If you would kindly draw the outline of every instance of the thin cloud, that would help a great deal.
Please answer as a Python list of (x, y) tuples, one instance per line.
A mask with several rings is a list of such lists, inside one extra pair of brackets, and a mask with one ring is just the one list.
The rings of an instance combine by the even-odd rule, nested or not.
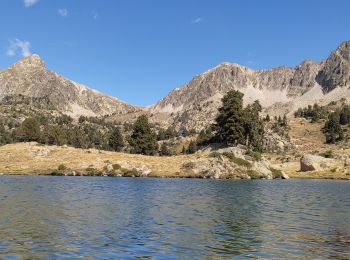
[(193, 20), (191, 20), (191, 23), (196, 24), (201, 23), (204, 19), (201, 17), (199, 17)]
[(62, 16), (63, 17), (67, 17), (68, 15), (68, 9), (64, 8), (65, 9), (59, 9), (58, 11), (58, 15)]
[(23, 2), (25, 6), (25, 7), (29, 7), (37, 3), (39, 0), (23, 0)]
[(10, 45), (8, 47), (6, 51), (6, 55), (9, 56), (15, 56), (18, 52), (24, 57), (26, 57), (30, 55), (31, 54), (30, 50), (31, 46), (31, 43), (28, 41), (24, 41), (17, 39), (15, 39), (10, 41)]

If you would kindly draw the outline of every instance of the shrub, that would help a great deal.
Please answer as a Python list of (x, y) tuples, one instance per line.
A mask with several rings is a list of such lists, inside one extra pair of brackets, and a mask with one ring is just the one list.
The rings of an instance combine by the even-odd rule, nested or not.
[(320, 153), (320, 156), (327, 158), (333, 158), (334, 156), (333, 151), (329, 150), (323, 153)]
[(64, 171), (68, 169), (67, 166), (63, 165), (65, 164), (61, 164), (58, 166), (58, 170), (60, 171)]
[(92, 176), (97, 176), (102, 175), (101, 171), (100, 171), (93, 167), (89, 166), (85, 171), (87, 175)]
[(282, 171), (271, 167), (270, 169), (272, 173), (272, 175), (274, 179), (278, 178), (282, 178)]
[(218, 152), (211, 152), (209, 155), (209, 157), (214, 158), (220, 158), (221, 156), (222, 155)]
[(231, 153), (226, 153), (228, 152), (222, 154), (227, 157), (232, 162), (240, 166), (247, 167), (247, 168), (251, 168), (251, 163), (244, 159), (236, 157)]
[(117, 164), (113, 164), (113, 166), (112, 164), (113, 170), (120, 170), (121, 169), (121, 165)]
[(134, 177), (138, 176), (138, 172), (134, 167), (133, 169), (129, 170), (131, 169), (122, 169), (123, 176), (126, 177), (131, 177), (136, 176)]
[(64, 164), (60, 164), (57, 169), (53, 170), (51, 173), (51, 175), (55, 175), (60, 176), (65, 175), (65, 173), (68, 169), (69, 168), (64, 165)]
[(252, 170), (248, 170), (247, 173), (251, 178), (252, 179), (260, 179), (263, 177), (256, 171)]
[(254, 151), (250, 149), (248, 149), (245, 154), (252, 157), (253, 159), (253, 160), (257, 161), (261, 160), (261, 153), (259, 152)]

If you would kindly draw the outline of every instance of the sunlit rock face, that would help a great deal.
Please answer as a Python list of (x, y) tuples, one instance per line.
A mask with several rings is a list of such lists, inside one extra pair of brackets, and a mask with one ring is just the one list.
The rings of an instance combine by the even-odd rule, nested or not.
[(32, 97), (47, 97), (57, 110), (75, 117), (82, 115), (89, 116), (97, 116), (115, 113), (120, 114), (131, 112), (139, 110), (139, 108), (127, 104), (117, 99), (98, 92), (83, 85), (74, 82), (54, 72), (47, 69), (43, 60), (38, 55), (34, 54), (21, 60), (9, 68), (0, 72), (0, 98), (12, 95), (22, 95)]
[(350, 81), (350, 41), (342, 43), (325, 61), (323, 68), (319, 72), (316, 79), (326, 93), (330, 91), (339, 86), (345, 86), (349, 85)]
[[(162, 115), (163, 123), (168, 125), (173, 124), (178, 127), (193, 128), (199, 130), (204, 128), (215, 119), (218, 107), (221, 105), (221, 99), (227, 91), (235, 89), (244, 93), (244, 104), (246, 105), (258, 100), (265, 109), (271, 107), (286, 113), (301, 106), (325, 100), (329, 101), (334, 99), (338, 99), (339, 95), (326, 95), (335, 88), (349, 84), (350, 66), (350, 42), (345, 42), (324, 61), (320, 62), (305, 61), (295, 68), (282, 67), (266, 70), (254, 70), (237, 64), (225, 62), (195, 77), (187, 84), (175, 89), (164, 98), (150, 108), (150, 111), (156, 115)], [(271, 108), (272, 114), (279, 112)], [(289, 105), (283, 108), (284, 104)]]

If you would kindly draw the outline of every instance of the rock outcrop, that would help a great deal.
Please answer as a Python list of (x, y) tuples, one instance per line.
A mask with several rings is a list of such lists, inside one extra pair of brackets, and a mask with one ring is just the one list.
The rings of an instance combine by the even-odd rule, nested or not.
[(324, 92), (329, 92), (335, 88), (339, 86), (345, 86), (350, 84), (350, 41), (341, 44), (326, 60), (322, 68), (319, 72), (316, 78), (317, 82), (323, 87)]
[(282, 136), (276, 133), (269, 129), (266, 129), (263, 141), (263, 147), (265, 151), (270, 152), (276, 153), (280, 152), (284, 152), (291, 149), (295, 148), (295, 144), (288, 138)]
[[(239, 161), (231, 160), (227, 156), (219, 154), (221, 153), (219, 152), (228, 153), (222, 149), (216, 151), (216, 157), (203, 157), (195, 159), (188, 161), (183, 164), (182, 169), (191, 177), (207, 178), (222, 179), (272, 179), (277, 177), (273, 175), (271, 166), (268, 160), (264, 158), (264, 157), (257, 161), (248, 161), (242, 154), (242, 157), (233, 157), (241, 160), (237, 160)], [(286, 175), (283, 177), (288, 178), (288, 176)], [(244, 153), (238, 153), (239, 155)]]
[(222, 156), (218, 158), (200, 158), (188, 161), (183, 164), (182, 169), (189, 174), (187, 176), (204, 178), (223, 179), (251, 179), (246, 170), (243, 168), (231, 163), (228, 158)]
[(300, 159), (300, 171), (304, 172), (309, 171), (320, 171), (329, 169), (333, 167), (337, 164), (336, 160), (328, 158), (325, 158), (321, 156), (308, 154), (304, 154)]

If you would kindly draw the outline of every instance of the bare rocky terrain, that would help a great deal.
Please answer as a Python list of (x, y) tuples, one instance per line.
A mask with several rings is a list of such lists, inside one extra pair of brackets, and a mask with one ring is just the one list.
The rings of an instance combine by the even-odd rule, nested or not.
[(9, 68), (0, 72), (0, 98), (2, 99), (7, 96), (20, 95), (36, 98), (45, 98), (50, 101), (51, 105), (57, 110), (73, 117), (77, 117), (81, 115), (88, 116), (98, 116), (110, 114), (123, 114), (138, 111), (140, 108), (125, 103), (113, 97), (100, 93), (81, 84), (76, 83), (54, 72), (47, 69), (43, 60), (38, 55), (34, 54), (21, 60)]
[(272, 115), (290, 114), (298, 108), (317, 103), (324, 105), (342, 98), (348, 100), (350, 96), (349, 86), (350, 80), (350, 42), (343, 42), (326, 60), (319, 62), (305, 61), (295, 68), (281, 67), (268, 70), (253, 70), (237, 64), (226, 62), (195, 77), (187, 84), (175, 89), (159, 102), (151, 107), (150, 111), (155, 114), (168, 114), (166, 123), (193, 128), (198, 130), (204, 127), (215, 118), (217, 109), (221, 103), (221, 99), (227, 91), (234, 89), (244, 92), (244, 100), (246, 105), (258, 99), (266, 112)]

